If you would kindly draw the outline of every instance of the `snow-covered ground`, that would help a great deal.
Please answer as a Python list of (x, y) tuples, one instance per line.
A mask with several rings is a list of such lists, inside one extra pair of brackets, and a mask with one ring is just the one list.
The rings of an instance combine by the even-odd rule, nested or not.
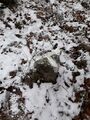
[[(79, 114), (81, 108), (82, 102), (75, 102), (75, 92), (83, 90), (83, 87), (79, 87), (83, 84), (85, 78), (90, 78), (90, 9), (83, 6), (82, 1), (74, 0), (50, 0), (48, 3), (44, 0), (22, 0), (16, 8), (11, 9), (7, 7), (2, 9), (0, 7), (0, 107), (1, 111), (10, 116), (14, 119), (15, 117), (19, 120), (73, 120), (74, 116)], [(29, 86), (22, 82), (22, 79), (31, 68), (32, 70), (35, 61), (46, 56), (50, 61), (54, 65), (56, 65), (55, 61), (53, 61), (50, 56), (53, 54), (59, 54), (60, 64), (58, 64), (59, 72), (56, 84), (48, 83), (41, 83), (40, 88), (35, 82), (33, 85), (33, 89), (29, 88)], [(9, 89), (12, 85), (15, 88)], [(77, 76), (77, 72), (79, 73)]]

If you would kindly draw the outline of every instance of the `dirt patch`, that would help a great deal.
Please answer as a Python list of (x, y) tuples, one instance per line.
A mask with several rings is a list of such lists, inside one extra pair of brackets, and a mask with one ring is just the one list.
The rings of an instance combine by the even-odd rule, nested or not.
[(77, 67), (79, 69), (85, 69), (87, 66), (87, 61), (85, 60), (81, 60), (79, 61), (74, 61), (74, 63)]
[(82, 86), (84, 90), (76, 92), (75, 96), (76, 96), (75, 102), (82, 102), (81, 110), (79, 114), (79, 115), (74, 117), (73, 120), (90, 120), (90, 78), (85, 78), (84, 80), (84, 84)]

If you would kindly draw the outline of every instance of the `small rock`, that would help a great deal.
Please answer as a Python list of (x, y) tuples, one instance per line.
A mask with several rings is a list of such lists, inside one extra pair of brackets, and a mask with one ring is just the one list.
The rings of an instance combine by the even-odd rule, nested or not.
[(10, 92), (13, 93), (17, 95), (22, 95), (22, 93), (20, 89), (20, 88), (13, 86), (11, 86), (6, 89), (9, 93)]
[(17, 36), (15, 37), (21, 38), (23, 37), (19, 34), (14, 34)]
[(15, 71), (12, 71), (8, 74), (12, 77), (10, 78), (14, 78), (16, 76), (17, 72), (16, 69)]

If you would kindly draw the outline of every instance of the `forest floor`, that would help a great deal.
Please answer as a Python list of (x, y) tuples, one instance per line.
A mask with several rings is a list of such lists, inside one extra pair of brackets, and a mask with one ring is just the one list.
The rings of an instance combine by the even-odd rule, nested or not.
[[(90, 120), (90, 4), (89, 0), (84, 1), (82, 0), (24, 0), (20, 0), (17, 4), (11, 5), (6, 5), (0, 4), (0, 120)], [(47, 57), (52, 64), (54, 66), (58, 65), (58, 76), (55, 84), (48, 82), (44, 81), (39, 84), (38, 81), (30, 81), (30, 70), (34, 69), (34, 65), (37, 60), (42, 58)], [(58, 60), (52, 60), (51, 55), (55, 55), (59, 56)]]

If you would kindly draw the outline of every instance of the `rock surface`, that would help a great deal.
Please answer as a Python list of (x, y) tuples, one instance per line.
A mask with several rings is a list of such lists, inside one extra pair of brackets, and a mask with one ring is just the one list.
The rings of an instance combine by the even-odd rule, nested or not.
[(35, 83), (41, 84), (42, 83), (51, 83), (55, 84), (57, 81), (58, 73), (58, 69), (57, 71), (53, 69), (56, 69), (52, 66), (47, 58), (43, 58), (41, 59), (36, 61), (34, 65), (34, 70), (31, 70), (30, 73), (27, 73), (23, 80), (23, 82), (27, 84), (28, 85), (30, 85), (28, 86), (32, 88), (32, 84)]

